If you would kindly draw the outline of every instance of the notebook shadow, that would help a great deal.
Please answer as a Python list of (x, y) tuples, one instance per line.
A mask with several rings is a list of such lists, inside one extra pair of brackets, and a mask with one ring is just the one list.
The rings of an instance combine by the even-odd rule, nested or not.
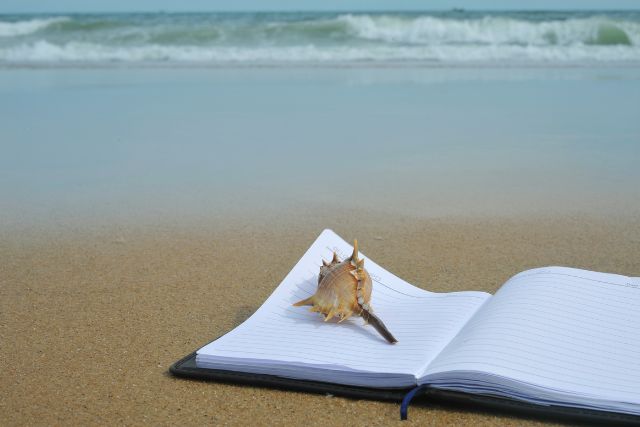
[(234, 328), (240, 325), (252, 315), (256, 310), (255, 306), (244, 305), (239, 307), (236, 311), (234, 315)]
[[(430, 396), (418, 396), (411, 405), (412, 409), (418, 408), (429, 411), (427, 416), (430, 418), (437, 417), (433, 410), (446, 412), (450, 414), (452, 411), (469, 416), (485, 417), (505, 423), (519, 423), (526, 421), (537, 423), (544, 422), (554, 423), (555, 425), (570, 426), (582, 425), (585, 426), (604, 426), (619, 425), (613, 422), (602, 423), (602, 420), (591, 420), (584, 418), (576, 419), (574, 415), (553, 413), (545, 413), (541, 411), (532, 412), (527, 410), (504, 407), (495, 407), (468, 402), (456, 401), (450, 401), (440, 398), (434, 398)], [(421, 414), (415, 412), (407, 418), (419, 421), (422, 417)]]

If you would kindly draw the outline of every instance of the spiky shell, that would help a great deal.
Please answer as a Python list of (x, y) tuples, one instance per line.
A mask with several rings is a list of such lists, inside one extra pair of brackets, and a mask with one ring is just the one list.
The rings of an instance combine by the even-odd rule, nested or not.
[(312, 305), (309, 310), (322, 313), (327, 321), (335, 316), (339, 316), (341, 322), (355, 314), (360, 316), (371, 325), (391, 344), (397, 343), (396, 339), (377, 316), (373, 314), (370, 303), (372, 288), (372, 282), (369, 274), (364, 268), (364, 259), (359, 259), (357, 240), (355, 240), (353, 253), (351, 257), (341, 262), (334, 251), (332, 262), (324, 262), (320, 269), (318, 280), (318, 289), (314, 295), (294, 304), (294, 306)]
[(322, 313), (327, 321), (335, 316), (339, 317), (340, 323), (354, 314), (360, 315), (363, 309), (371, 311), (370, 303), (372, 287), (371, 279), (368, 273), (364, 268), (364, 259), (358, 259), (357, 240), (354, 244), (354, 251), (351, 257), (341, 262), (335, 252), (331, 262), (323, 262), (318, 279), (318, 287), (316, 293), (311, 297), (294, 304), (295, 306), (312, 305), (310, 310)]

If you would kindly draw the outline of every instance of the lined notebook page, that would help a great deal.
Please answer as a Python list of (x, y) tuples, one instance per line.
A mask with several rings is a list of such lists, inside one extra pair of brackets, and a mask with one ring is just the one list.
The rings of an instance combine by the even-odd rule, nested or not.
[[(523, 398), (579, 403), (605, 400), (629, 405), (625, 407), (630, 413), (640, 409), (636, 405), (640, 404), (640, 280), (623, 276), (559, 267), (552, 267), (525, 271), (513, 277), (478, 312), (426, 370), (421, 383), (435, 382), (446, 385), (447, 372), (480, 372), (535, 386), (534, 396), (527, 396), (526, 387), (521, 388)], [(451, 378), (465, 376), (460, 374), (449, 374)]]
[[(342, 260), (351, 255), (352, 247), (330, 230), (325, 230), (274, 292), (255, 314), (241, 325), (224, 336), (197, 351), (197, 365), (203, 367), (276, 374), (296, 378), (323, 380), (347, 384), (386, 387), (403, 387), (414, 384), (416, 375), (437, 355), (490, 295), (482, 292), (462, 292), (446, 294), (431, 293), (415, 287), (391, 274), (361, 254), (373, 281), (371, 306), (399, 342), (391, 346), (370, 326), (365, 326), (362, 318), (355, 316), (339, 324), (335, 320), (325, 323), (321, 314), (309, 312), (309, 307), (292, 307), (293, 303), (312, 295), (316, 291), (318, 274), (322, 259), (330, 260), (334, 249)], [(375, 379), (378, 373), (392, 374), (385, 383)]]

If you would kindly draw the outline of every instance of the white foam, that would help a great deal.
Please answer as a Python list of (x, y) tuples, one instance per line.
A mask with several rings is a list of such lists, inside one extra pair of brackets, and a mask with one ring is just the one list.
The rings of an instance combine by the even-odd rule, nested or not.
[(275, 46), (251, 47), (142, 45), (138, 46), (110, 46), (79, 42), (70, 42), (58, 45), (44, 40), (0, 48), (0, 62), (13, 63), (79, 62), (94, 63), (117, 62), (184, 62), (207, 63), (255, 63), (259, 62), (276, 63), (316, 62), (324, 63), (343, 62), (427, 61), (457, 63), (471, 62), (492, 63), (498, 62), (525, 63), (613, 62), (617, 61), (640, 62), (640, 46), (590, 46), (586, 45), (566, 46), (530, 46), (507, 45), (467, 46), (463, 45), (403, 46), (376, 45), (367, 47), (345, 46)]
[(12, 22), (0, 22), (0, 37), (12, 37), (31, 34), (41, 30), (53, 24), (69, 21), (71, 19), (67, 17), (52, 17), (54, 18), (39, 19), (35, 19)]

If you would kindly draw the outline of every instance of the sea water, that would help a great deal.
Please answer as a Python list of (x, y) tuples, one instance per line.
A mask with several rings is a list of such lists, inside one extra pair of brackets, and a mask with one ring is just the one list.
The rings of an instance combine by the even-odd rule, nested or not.
[(80, 15), (0, 15), (0, 64), (115, 63), (214, 64), (278, 64), (307, 63), (322, 64), (410, 62), (440, 63), (563, 64), (586, 64), (608, 62), (640, 62), (640, 12), (625, 11), (569, 12), (482, 12), (451, 11), (447, 12), (382, 13), (225, 13)]
[(291, 209), (348, 208), (422, 216), (603, 213), (637, 215), (640, 211), (640, 70), (637, 13), (608, 12), (472, 13), (451, 12), (411, 14), (200, 14), (1, 16), (0, 26), (0, 226), (41, 221), (73, 222), (92, 215), (109, 218), (162, 216), (176, 218), (277, 214)]

